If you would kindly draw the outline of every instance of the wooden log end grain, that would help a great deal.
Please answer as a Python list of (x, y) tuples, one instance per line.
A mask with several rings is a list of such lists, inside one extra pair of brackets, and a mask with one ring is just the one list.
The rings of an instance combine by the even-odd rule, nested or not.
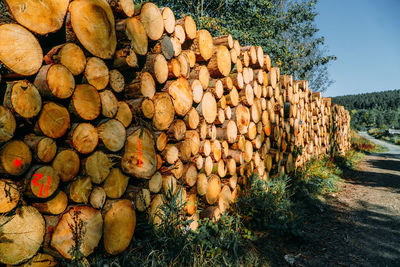
[[(81, 44), (92, 54), (103, 59), (108, 59), (112, 57), (115, 51), (117, 43), (116, 37), (114, 16), (110, 6), (106, 1), (94, 0), (78, 0), (70, 4), (69, 8), (71, 23), (73, 30)], [(81, 15), (85, 13), (85, 17)]]
[(87, 61), (86, 67), (84, 73), (86, 79), (88, 83), (95, 87), (98, 91), (103, 89), (108, 85), (109, 81), (109, 70), (107, 66), (103, 60), (99, 58), (95, 57), (90, 57)]
[(159, 9), (155, 4), (149, 2), (142, 5), (140, 16), (140, 20), (144, 27), (146, 31), (148, 38), (154, 41), (159, 40), (164, 32), (164, 22), (163, 17)]
[(119, 198), (123, 195), (126, 190), (129, 181), (129, 177), (123, 173), (122, 172), (119, 168), (112, 168), (103, 185), (106, 195), (109, 198)]
[(184, 28), (186, 35), (186, 37), (190, 40), (196, 38), (197, 29), (196, 24), (192, 17), (187, 15), (188, 16), (184, 16), (184, 18), (177, 20), (176, 23), (178, 25), (182, 25)]
[(217, 114), (217, 104), (214, 96), (210, 92), (206, 92), (204, 95), (200, 105), (201, 107), (201, 114), (204, 118), (207, 123), (212, 123), (215, 121)]
[(97, 129), (91, 124), (87, 123), (82, 123), (74, 125), (73, 124), (70, 134), (69, 134), (71, 139), (73, 148), (75, 148), (79, 153), (84, 154), (88, 154), (94, 151), (98, 144), (99, 138)]
[(84, 120), (93, 120), (97, 118), (100, 114), (101, 110), (101, 100), (100, 96), (95, 87), (88, 84), (81, 84), (76, 86), (69, 108), (72, 114)]
[(122, 123), (119, 121), (114, 119), (110, 119), (110, 120), (100, 124), (97, 129), (98, 129), (99, 137), (102, 141), (106, 148), (112, 152), (116, 152), (122, 149), (124, 145), (126, 138), (126, 130)]
[(165, 32), (169, 33), (167, 34), (172, 34), (174, 31), (176, 22), (174, 12), (168, 7), (164, 7), (161, 12), (163, 19)]
[(62, 216), (54, 231), (51, 240), (51, 246), (57, 250), (62, 256), (71, 260), (75, 253), (80, 252), (85, 257), (91, 254), (98, 245), (103, 234), (103, 219), (100, 211), (87, 206), (78, 206), (72, 208)]
[(196, 60), (199, 61), (208, 61), (212, 56), (214, 52), (214, 47), (213, 40), (211, 35), (207, 30), (203, 29), (198, 31), (195, 39), (191, 47), (191, 51), (192, 49), (196, 54)]
[(9, 109), (3, 106), (0, 106), (0, 143), (4, 143), (10, 140), (14, 135), (14, 133), (16, 129), (16, 122), (15, 118), (12, 113)]
[(119, 101), (118, 104), (118, 111), (115, 117), (115, 118), (123, 124), (125, 128), (128, 128), (131, 123), (133, 118), (132, 113), (130, 109), (128, 104), (124, 101)]
[(68, 198), (66, 194), (61, 190), (60, 190), (56, 193), (54, 197), (49, 200), (45, 202), (40, 202), (31, 204), (37, 209), (37, 210), (43, 214), (56, 215), (60, 214), (66, 210), (68, 203)]
[(37, 132), (42, 133), (47, 136), (51, 138), (59, 138), (64, 135), (70, 126), (70, 116), (68, 110), (64, 107), (60, 105), (53, 102), (49, 102), (44, 105), (42, 110), (38, 121), (36, 125)]
[(104, 227), (103, 234), (104, 247), (107, 252), (112, 255), (115, 255), (120, 253), (127, 249), (133, 237), (136, 225), (136, 214), (132, 204), (130, 200), (125, 199), (121, 200), (118, 200), (112, 203), (110, 208), (107, 207), (107, 211), (104, 216)]
[(17, 140), (12, 140), (5, 144), (0, 150), (0, 160), (1, 164), (0, 168), (0, 172), (12, 175), (19, 175), (25, 172), (28, 168), (32, 160), (32, 155), (30, 150), (28, 146), (24, 142)]
[(112, 92), (111, 90), (103, 90), (103, 91), (99, 93), (101, 101), (102, 114), (104, 117), (111, 118), (115, 117), (118, 111), (118, 101), (116, 97)]
[(56, 142), (52, 139), (48, 137), (42, 136), (38, 136), (34, 134), (29, 134), (25, 136), (24, 141), (30, 148), (34, 154), (35, 159), (39, 161), (40, 162), (51, 162), (55, 156), (57, 152), (57, 147)]
[(153, 124), (157, 130), (166, 130), (171, 124), (174, 119), (175, 114), (175, 110), (174, 105), (168, 93), (162, 93), (157, 93), (154, 98), (153, 100), (154, 104), (154, 109)]
[(80, 160), (78, 154), (73, 150), (67, 149), (59, 152), (56, 156), (52, 164), (52, 167), (56, 170), (60, 177), (61, 181), (66, 182), (68, 182), (75, 178), (79, 171), (80, 167)]
[(176, 114), (181, 116), (185, 116), (192, 106), (193, 102), (193, 93), (191, 89), (190, 85), (187, 79), (182, 77), (165, 85), (164, 90), (168, 91), (168, 92), (171, 97), (172, 98)]
[(86, 158), (82, 164), (84, 169), (84, 173), (90, 176), (92, 182), (96, 184), (101, 184), (107, 177), (108, 176), (113, 165), (113, 163), (109, 155), (108, 155), (101, 151), (96, 151), (92, 154), (87, 158)]
[(229, 51), (227, 47), (221, 45), (216, 48), (216, 49), (207, 66), (210, 73), (210, 76), (214, 78), (220, 78), (228, 76), (231, 70), (231, 56)]
[(16, 213), (10, 217), (8, 216), (0, 216), (0, 225), (2, 225), (2, 239), (9, 242), (0, 242), (0, 261), (4, 264), (16, 265), (28, 260), (36, 254), (42, 244), (45, 231), (45, 222), (41, 214), (33, 206), (22, 206), (16, 210)]
[(20, 196), (20, 191), (18, 187), (13, 181), (4, 179), (0, 179), (0, 213), (6, 213), (12, 210), (16, 207), (19, 202), (21, 195)]
[(20, 116), (27, 119), (34, 117), (39, 113), (42, 106), (42, 100), (38, 90), (33, 84), (26, 80), (20, 80), (22, 81), (11, 82), (7, 84), (7, 86), (4, 98), (4, 105)]
[(0, 61), (13, 72), (19, 75), (26, 76), (32, 75), (38, 72), (42, 64), (43, 56), (43, 52), (39, 43), (32, 33), (23, 27), (17, 24), (4, 24), (0, 26), (0, 36), (3, 36), (0, 40)]

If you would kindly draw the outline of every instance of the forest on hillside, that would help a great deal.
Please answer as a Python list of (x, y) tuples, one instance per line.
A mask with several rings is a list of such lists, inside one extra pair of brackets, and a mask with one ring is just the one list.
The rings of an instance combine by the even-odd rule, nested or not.
[(351, 113), (352, 118), (351, 120), (351, 124), (354, 129), (360, 130), (364, 130), (368, 128), (375, 127), (383, 129), (392, 128), (400, 129), (400, 90), (392, 90), (388, 91), (341, 96), (332, 98), (333, 103), (345, 106)]

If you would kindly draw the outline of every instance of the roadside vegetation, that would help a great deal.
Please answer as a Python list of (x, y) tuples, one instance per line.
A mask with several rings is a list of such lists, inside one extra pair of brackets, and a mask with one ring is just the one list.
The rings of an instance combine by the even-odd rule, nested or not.
[(398, 134), (388, 134), (390, 133), (386, 130), (384, 130), (377, 128), (373, 128), (369, 130), (368, 129), (368, 133), (378, 139), (392, 143), (396, 145), (400, 145), (400, 135)]
[[(377, 153), (384, 152), (388, 149), (380, 145), (378, 145), (365, 138), (360, 136), (357, 132), (353, 130), (351, 134), (351, 140), (352, 148), (356, 151), (366, 153)], [(375, 135), (369, 132), (370, 134), (375, 136), (376, 137)]]

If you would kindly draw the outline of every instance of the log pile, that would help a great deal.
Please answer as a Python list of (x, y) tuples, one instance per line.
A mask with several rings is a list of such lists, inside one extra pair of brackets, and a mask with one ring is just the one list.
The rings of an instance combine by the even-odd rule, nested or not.
[[(247, 177), (254, 173), (264, 180), (272, 179), (276, 175), (289, 173), (312, 157), (329, 152), (331, 135), (339, 151), (349, 148), (349, 114), (342, 107), (334, 106), (319, 93), (312, 93), (306, 81), (295, 81), (290, 75), (281, 75), (279, 68), (272, 67), (270, 57), (258, 46), (242, 46), (229, 35), (214, 37), (205, 29), (198, 29), (190, 15), (177, 19), (169, 7), (160, 8), (149, 2), (137, 5), (125, 0), (74, 0), (20, 1), (6, 0), (9, 13), (0, 18), (0, 87), (4, 95), (0, 113), (0, 170), (3, 176), (0, 180), (0, 238), (8, 241), (0, 243), (0, 262), (6, 264), (34, 263), (43, 259), (54, 264), (57, 257), (72, 259), (78, 255), (87, 256), (101, 245), (109, 255), (116, 255), (127, 249), (134, 234), (137, 213), (146, 213), (155, 224), (160, 222), (158, 208), (168, 196), (179, 191), (193, 230), (201, 216), (216, 219), (229, 208), (246, 184)], [(30, 236), (17, 234), (28, 231)]]

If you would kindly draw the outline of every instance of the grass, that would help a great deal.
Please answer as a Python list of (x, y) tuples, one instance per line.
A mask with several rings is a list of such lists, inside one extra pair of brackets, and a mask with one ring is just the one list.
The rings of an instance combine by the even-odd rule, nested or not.
[(360, 136), (356, 131), (352, 131), (351, 135), (351, 139), (352, 147), (355, 150), (359, 152), (368, 153), (379, 153), (384, 152), (388, 149), (383, 146), (379, 145), (378, 145), (365, 138)]

